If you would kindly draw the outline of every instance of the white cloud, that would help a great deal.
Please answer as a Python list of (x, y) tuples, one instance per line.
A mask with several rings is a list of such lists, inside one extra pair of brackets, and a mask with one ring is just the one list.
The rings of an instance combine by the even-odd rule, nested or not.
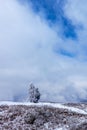
[(86, 4), (87, 6), (87, 1), (85, 0), (81, 1), (77, 0), (73, 1), (71, 0), (67, 0), (67, 3), (65, 7), (65, 11), (67, 16), (71, 19), (72, 19), (72, 20), (74, 24), (78, 23), (79, 24), (83, 23), (86, 24), (86, 21), (87, 17), (86, 19), (87, 13), (87, 9)]
[[(25, 6), (21, 6), (16, 0), (3, 0), (5, 1), (0, 0), (0, 100), (13, 100), (15, 95), (17, 95), (26, 94), (27, 89), (30, 82), (34, 82), (39, 88), (40, 86), (40, 90), (42, 93), (42, 100), (63, 101), (64, 101), (68, 100), (66, 96), (65, 91), (67, 91), (67, 96), (70, 91), (70, 86), (72, 90), (72, 94), (78, 94), (82, 91), (79, 90), (81, 87), (83, 92), (87, 85), (86, 79), (87, 75), (87, 71), (86, 69), (87, 63), (80, 60), (79, 56), (75, 59), (69, 58), (65, 56), (61, 56), (60, 54), (56, 54), (54, 51), (55, 45), (58, 49), (63, 48), (75, 53), (80, 56), (80, 51), (81, 45), (78, 49), (78, 44), (76, 44), (76, 41), (65, 39), (61, 39), (60, 35), (58, 36), (55, 30), (52, 29), (47, 23), (47, 22), (38, 15), (35, 14), (30, 7)], [(75, 97), (74, 100), (78, 100)], [(82, 45), (80, 40), (80, 42), (78, 42)], [(81, 56), (82, 58), (82, 53)], [(48, 97), (49, 94), (49, 99)], [(76, 93), (75, 92), (76, 89)]]
[[(46, 21), (41, 20), (41, 18), (35, 14), (33, 12), (30, 8), (28, 8), (21, 6), (14, 0), (10, 0), (6, 1), (0, 1), (0, 17), (1, 15), (0, 24), (0, 29), (1, 27), (0, 34), (0, 62), (1, 60), (0, 69), (0, 77), (1, 75), (0, 83), (1, 85), (0, 86), (4, 88), (2, 89), (9, 89), (9, 91), (12, 91), (13, 89), (13, 93), (15, 93), (21, 89), (23, 90), (25, 86), (24, 83), (28, 82), (29, 81), (38, 81), (44, 78), (46, 72), (49, 65), (50, 64), (52, 63), (51, 58), (53, 54), (52, 53), (52, 49), (53, 43), (57, 41), (57, 36), (55, 32), (45, 23)], [(3, 92), (3, 96), (2, 94), (1, 99), (6, 99), (6, 98)], [(20, 85), (22, 85), (23, 83), (24, 87)]]
[(78, 58), (83, 60), (83, 59), (87, 60), (86, 53), (87, 55), (87, 38), (86, 34), (87, 30), (87, 25), (86, 20), (87, 22), (87, 16), (86, 18), (87, 14), (87, 9), (86, 4), (87, 6), (87, 1), (85, 0), (81, 1), (77, 0), (73, 1), (72, 0), (68, 0), (66, 5), (65, 8), (65, 13), (66, 17), (68, 17), (71, 21), (73, 24), (77, 26), (77, 30), (78, 40), (76, 42), (77, 48), (73, 48), (78, 50), (77, 51)]

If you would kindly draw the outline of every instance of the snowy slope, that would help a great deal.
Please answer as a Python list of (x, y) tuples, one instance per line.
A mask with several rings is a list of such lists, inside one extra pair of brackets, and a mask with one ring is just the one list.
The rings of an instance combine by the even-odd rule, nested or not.
[(66, 106), (62, 104), (58, 103), (37, 103), (23, 102), (9, 102), (11, 101), (7, 102), (9, 101), (3, 101), (5, 102), (1, 101), (0, 104), (1, 105), (9, 105), (7, 106), (12, 105), (22, 105), (31, 106), (35, 106), (39, 107), (44, 106), (54, 107), (55, 108), (66, 109), (70, 111), (82, 114), (85, 114), (86, 116), (87, 112), (85, 112), (85, 111), (74, 107)]
[(4, 102), (0, 102), (0, 130), (87, 130), (87, 113), (86, 108), (87, 110), (87, 105), (85, 104), (69, 104), (51, 103), (38, 103), (20, 102), (12, 102), (2, 101)]

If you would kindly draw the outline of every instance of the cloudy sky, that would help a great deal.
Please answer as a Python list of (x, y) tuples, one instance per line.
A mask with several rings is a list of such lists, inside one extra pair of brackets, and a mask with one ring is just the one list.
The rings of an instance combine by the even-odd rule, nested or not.
[(21, 100), (26, 99), (28, 92), (28, 87), (31, 82), (35, 84), (39, 89), (42, 95), (40, 100), (47, 101), (66, 102), (73, 101), (77, 102), (78, 101), (85, 101), (87, 98), (87, 22), (87, 0), (80, 1), (78, 0), (20, 0), (0, 0), (0, 100), (6, 100), (17, 101)]

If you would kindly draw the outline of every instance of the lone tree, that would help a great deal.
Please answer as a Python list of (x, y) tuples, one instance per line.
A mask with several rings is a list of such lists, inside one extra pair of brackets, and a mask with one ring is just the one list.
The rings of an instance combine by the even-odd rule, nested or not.
[(39, 101), (40, 97), (41, 96), (39, 91), (38, 88), (34, 88), (36, 87), (32, 84), (30, 84), (29, 89), (29, 101), (32, 102), (37, 103)]

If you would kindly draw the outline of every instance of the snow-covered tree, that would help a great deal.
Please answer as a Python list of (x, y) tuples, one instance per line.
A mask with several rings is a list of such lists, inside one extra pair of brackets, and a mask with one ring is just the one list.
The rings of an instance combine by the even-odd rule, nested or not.
[(30, 84), (29, 89), (29, 101), (32, 102), (37, 103), (39, 101), (40, 97), (40, 93), (38, 89), (39, 88), (37, 88), (32, 84)]

